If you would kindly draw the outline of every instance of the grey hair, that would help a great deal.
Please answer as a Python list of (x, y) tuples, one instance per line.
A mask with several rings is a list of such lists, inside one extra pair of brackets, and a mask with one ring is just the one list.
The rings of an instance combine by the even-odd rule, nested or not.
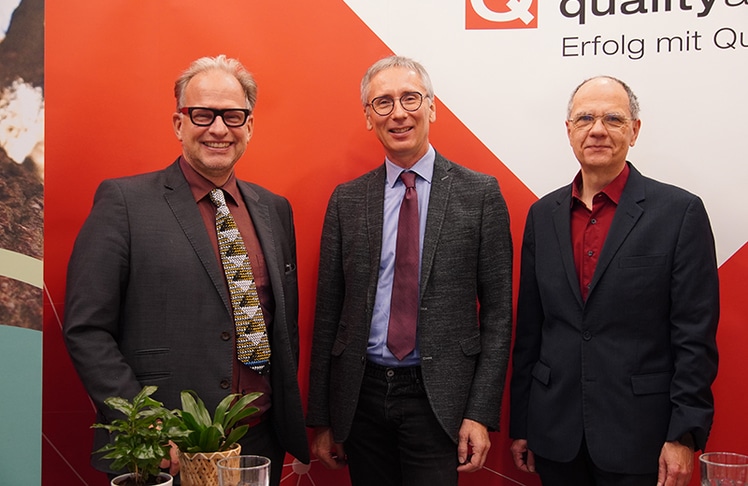
[(245, 94), (248, 110), (253, 111), (255, 106), (257, 95), (257, 85), (253, 77), (237, 59), (229, 58), (222, 54), (215, 57), (203, 57), (193, 61), (187, 69), (181, 73), (175, 82), (174, 90), (177, 106), (177, 111), (183, 107), (184, 103), (184, 93), (189, 82), (197, 75), (204, 72), (212, 70), (220, 70), (228, 73), (234, 76), (240, 84)]
[(590, 81), (602, 78), (609, 79), (619, 84), (625, 91), (628, 97), (629, 103), (629, 108), (632, 119), (635, 120), (639, 119), (639, 114), (640, 108), (638, 98), (627, 84), (621, 80), (612, 76), (603, 75), (589, 78), (585, 80), (577, 86), (570, 97), (567, 109), (567, 119), (571, 118), (571, 112), (574, 98), (580, 88)]
[(369, 85), (374, 77), (379, 73), (387, 69), (394, 68), (404, 68), (417, 72), (426, 91), (425, 95), (433, 100), (434, 96), (433, 86), (427, 71), (421, 64), (412, 59), (405, 57), (393, 55), (379, 60), (370, 67), (362, 78), (360, 87), (362, 104), (365, 108), (369, 101), (367, 98)]

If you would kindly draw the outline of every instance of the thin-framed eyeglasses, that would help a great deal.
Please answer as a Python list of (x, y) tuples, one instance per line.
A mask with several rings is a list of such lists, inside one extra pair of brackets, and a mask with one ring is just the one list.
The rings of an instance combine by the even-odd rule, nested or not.
[(212, 125), (216, 117), (221, 117), (224, 123), (228, 127), (235, 128), (242, 127), (247, 121), (251, 110), (242, 108), (218, 109), (203, 107), (184, 107), (179, 110), (181, 114), (189, 115), (191, 121), (195, 126), (206, 127)]
[(570, 121), (574, 129), (579, 130), (588, 130), (592, 128), (598, 119), (602, 120), (604, 126), (609, 129), (619, 129), (627, 125), (630, 120), (625, 116), (615, 113), (607, 113), (602, 115), (596, 115), (585, 114), (579, 115), (568, 121)]
[[(393, 112), (395, 105), (395, 100), (390, 96), (380, 96), (372, 99), (368, 104), (379, 116), (387, 116)], [(404, 110), (410, 112), (415, 112), (421, 107), (424, 96), (419, 92), (405, 92), (398, 100)]]

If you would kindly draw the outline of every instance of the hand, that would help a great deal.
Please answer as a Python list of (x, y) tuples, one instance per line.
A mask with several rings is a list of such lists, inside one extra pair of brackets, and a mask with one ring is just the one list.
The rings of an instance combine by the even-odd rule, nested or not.
[(514, 440), (510, 448), (515, 465), (519, 469), (525, 472), (531, 473), (535, 473), (535, 461), (533, 452), (528, 449), (527, 444), (527, 440), (523, 439)]
[(312, 452), (327, 469), (341, 469), (346, 466), (347, 462), (343, 444), (334, 442), (332, 431), (330, 427), (316, 427), (314, 431), (311, 448)]
[(160, 468), (164, 469), (168, 468), (170, 475), (174, 476), (178, 474), (180, 469), (179, 454), (178, 455), (179, 450), (175, 443), (169, 440), (170, 450), (170, 459), (164, 459), (161, 461)]
[(686, 486), (690, 481), (693, 470), (694, 451), (689, 447), (678, 442), (675, 441), (671, 442), (667, 442), (663, 445), (659, 459), (659, 466), (657, 486)]
[(458, 451), (458, 459), (459, 465), (457, 469), (460, 472), (473, 472), (482, 468), (484, 464), (491, 445), (487, 429), (483, 424), (469, 419), (463, 419), (459, 434)]

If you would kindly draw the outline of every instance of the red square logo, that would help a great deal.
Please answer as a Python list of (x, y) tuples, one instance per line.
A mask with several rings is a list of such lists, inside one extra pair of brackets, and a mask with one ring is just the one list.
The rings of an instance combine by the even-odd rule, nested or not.
[(466, 0), (466, 29), (470, 30), (487, 29), (514, 29), (537, 28), (537, 16), (538, 0)]

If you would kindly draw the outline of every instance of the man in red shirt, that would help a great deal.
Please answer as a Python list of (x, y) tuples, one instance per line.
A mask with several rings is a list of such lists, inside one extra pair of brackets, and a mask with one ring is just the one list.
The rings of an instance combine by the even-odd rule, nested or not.
[[(308, 464), (309, 455), (298, 381), (298, 295), (295, 234), (292, 210), (287, 199), (251, 182), (240, 180), (233, 171), (245, 152), (253, 131), (257, 86), (252, 76), (237, 60), (221, 55), (196, 59), (175, 81), (176, 110), (172, 115), (173, 130), (182, 147), (181, 154), (163, 170), (103, 181), (97, 190), (92, 210), (78, 234), (68, 267), (63, 333), (69, 352), (83, 384), (98, 409), (97, 422), (109, 423), (119, 415), (103, 403), (110, 395), (131, 399), (146, 385), (159, 386), (153, 397), (171, 409), (179, 407), (181, 390), (195, 390), (211, 411), (228, 393), (262, 392), (248, 432), (240, 441), (243, 454), (258, 454), (271, 458), (271, 485), (279, 485), (286, 451)], [(239, 272), (222, 259), (216, 215), (225, 208), (230, 213), (238, 234), (232, 241), (242, 252), (234, 252), (232, 259), (244, 264)], [(252, 314), (264, 333), (271, 353), (255, 360), (238, 353), (244, 343), (260, 334), (239, 317)], [(97, 469), (113, 474), (111, 462), (94, 453), (92, 463)], [(112, 439), (106, 429), (95, 430), (94, 451)], [(256, 301), (247, 296), (245, 303), (232, 287), (256, 290)], [(221, 194), (224, 204), (218, 208), (211, 195)], [(169, 467), (173, 474), (178, 468), (175, 460)], [(252, 284), (247, 281), (251, 266)]]
[(702, 200), (684, 190), (646, 178), (626, 159), (629, 148), (635, 145), (641, 125), (637, 98), (624, 82), (603, 75), (583, 82), (572, 94), (566, 123), (569, 140), (581, 169), (572, 183), (540, 199), (529, 211), (524, 234), (511, 393), (510, 435), (515, 439), (511, 448), (516, 467), (529, 472), (538, 472), (544, 485), (687, 485), (692, 475), (694, 449), (704, 449), (713, 419), (712, 383), (717, 373), (716, 331), (719, 313), (718, 275), (713, 236)]

